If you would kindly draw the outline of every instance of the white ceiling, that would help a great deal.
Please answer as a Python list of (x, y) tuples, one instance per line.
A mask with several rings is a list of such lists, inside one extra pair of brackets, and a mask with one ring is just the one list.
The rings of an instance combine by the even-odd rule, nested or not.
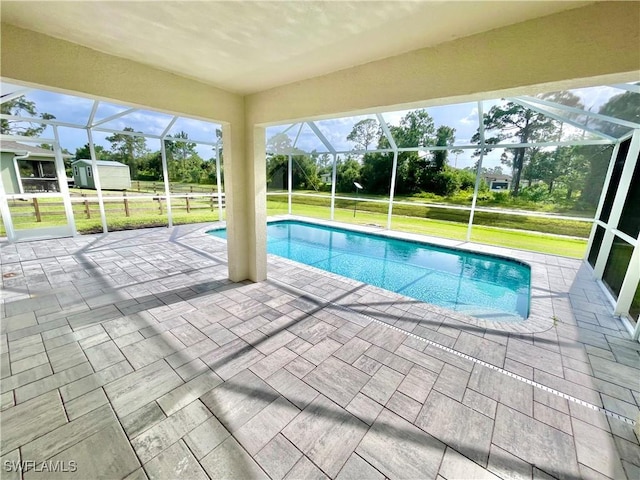
[(530, 19), (581, 6), (591, 2), (534, 1), (527, 2), (451, 1), (281, 1), (188, 1), (184, 2), (52, 1), (39, 2), (2, 0), (0, 4), (2, 21), (205, 82), (229, 91), (246, 94), (301, 80)]

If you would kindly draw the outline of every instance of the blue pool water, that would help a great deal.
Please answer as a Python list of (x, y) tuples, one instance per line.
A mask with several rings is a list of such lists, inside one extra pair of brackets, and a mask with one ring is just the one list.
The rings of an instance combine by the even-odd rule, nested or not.
[[(431, 245), (296, 221), (285, 220), (269, 223), (267, 229), (267, 247), (269, 253), (280, 256), (420, 300), (487, 320), (508, 321), (521, 321), (529, 315), (530, 281), (530, 266), (514, 260)], [(217, 229), (208, 233), (221, 238), (226, 238), (226, 229)]]

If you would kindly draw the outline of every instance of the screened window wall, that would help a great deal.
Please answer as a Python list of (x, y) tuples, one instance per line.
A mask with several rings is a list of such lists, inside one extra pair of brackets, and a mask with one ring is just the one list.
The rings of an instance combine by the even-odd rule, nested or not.
[[(224, 219), (223, 154), (221, 126), (213, 123), (39, 90), (23, 89), (3, 84), (3, 94), (13, 87), (16, 91), (3, 96), (3, 103), (19, 99), (51, 114), (55, 118), (40, 118), (35, 111), (33, 117), (1, 114), (14, 135), (2, 135), (3, 142), (16, 142), (17, 146), (39, 145), (52, 150), (51, 161), (33, 161), (33, 153), (20, 160), (19, 153), (3, 152), (2, 188), (4, 196), (2, 231), (12, 240), (42, 238), (155, 226), (216, 221)], [(41, 178), (55, 187), (44, 189), (42, 181), (37, 188), (19, 189), (20, 184), (29, 186)], [(15, 174), (9, 168), (15, 155)], [(73, 109), (64, 109), (59, 106), (73, 104)], [(26, 182), (16, 182), (23, 177)]]
[[(453, 239), (583, 258), (587, 251), (587, 245), (614, 146), (638, 124), (629, 119), (595, 113), (585, 107), (579, 90), (531, 96), (316, 121), (267, 128), (267, 169), (269, 214), (288, 214), (377, 226), (384, 228)], [(640, 108), (640, 94), (634, 84), (598, 88), (604, 100), (598, 111), (609, 111), (631, 101), (633, 108)]]
[(637, 340), (640, 335), (640, 326), (638, 320), (640, 313), (640, 191), (640, 130), (636, 130), (633, 134), (624, 139), (614, 150), (605, 185), (605, 193), (602, 195), (590, 237), (587, 261), (593, 267), (594, 275), (599, 279), (610, 294), (612, 300), (615, 304), (615, 312), (627, 320), (626, 324)]

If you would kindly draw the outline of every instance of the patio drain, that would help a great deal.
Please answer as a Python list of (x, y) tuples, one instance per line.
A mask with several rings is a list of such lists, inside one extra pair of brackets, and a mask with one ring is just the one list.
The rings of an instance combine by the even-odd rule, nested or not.
[(490, 369), (498, 372), (539, 389), (590, 409), (635, 427), (636, 421), (604, 408), (572, 396), (539, 383), (517, 374), (513, 373), (489, 363), (441, 344), (424, 338), (402, 329), (379, 320), (365, 313), (360, 312), (334, 302), (325, 300), (321, 298), (280, 281), (271, 279), (270, 281), (277, 283), (299, 292), (301, 296), (309, 298), (316, 302), (362, 316), (380, 325), (399, 332), (432, 346)]

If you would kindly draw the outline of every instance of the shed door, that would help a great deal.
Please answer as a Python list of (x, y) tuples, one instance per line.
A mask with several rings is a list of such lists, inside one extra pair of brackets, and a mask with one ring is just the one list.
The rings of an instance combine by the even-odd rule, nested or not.
[[(0, 209), (4, 226), (4, 233), (10, 241), (23, 241), (65, 237), (72, 236), (76, 233), (71, 200), (69, 193), (60, 147), (57, 143), (51, 143), (56, 153), (55, 162), (55, 177), (50, 176), (46, 178), (47, 182), (24, 182), (22, 186), (22, 193), (6, 193), (11, 191), (6, 183), (7, 179), (3, 177), (0, 183)], [(0, 134), (0, 140), (13, 140), (27, 144), (42, 143), (48, 143), (36, 137), (7, 137)], [(16, 167), (15, 172), (16, 178), (20, 179), (20, 171)]]
[(80, 181), (80, 186), (84, 188), (88, 186), (88, 183), (86, 171), (86, 166), (82, 165), (79, 169)]

